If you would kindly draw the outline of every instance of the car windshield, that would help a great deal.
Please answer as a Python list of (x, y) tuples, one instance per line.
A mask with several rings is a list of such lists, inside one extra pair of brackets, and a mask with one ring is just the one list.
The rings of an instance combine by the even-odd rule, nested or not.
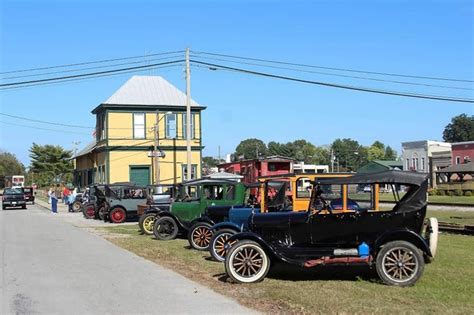
[(25, 193), (31, 193), (32, 191), (32, 189), (30, 188), (25, 188), (23, 189)]
[(19, 188), (8, 188), (10, 189), (5, 189), (4, 194), (6, 195), (10, 195), (23, 194), (22, 190)]

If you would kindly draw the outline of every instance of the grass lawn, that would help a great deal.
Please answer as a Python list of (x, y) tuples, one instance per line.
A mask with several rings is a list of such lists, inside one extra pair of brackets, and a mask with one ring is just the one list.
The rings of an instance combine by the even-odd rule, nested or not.
[(365, 268), (318, 268), (307, 270), (280, 265), (275, 266), (264, 281), (256, 284), (240, 285), (228, 283), (222, 263), (211, 261), (207, 252), (201, 252), (189, 249), (187, 241), (183, 239), (171, 241), (158, 241), (149, 236), (139, 235), (137, 225), (101, 228), (99, 231), (105, 238), (119, 246), (147, 259), (169, 268), (218, 292), (234, 298), (244, 305), (268, 313), (272, 312), (287, 313), (432, 313), (443, 314), (447, 313), (470, 314), (474, 308), (474, 269), (471, 264), (474, 259), (473, 238), (468, 236), (441, 234), (437, 257), (434, 263), (425, 266), (425, 273), (415, 286), (407, 288), (390, 287), (380, 283), (375, 272)]
[(436, 217), (440, 221), (450, 223), (455, 223), (465, 225), (474, 225), (474, 211), (452, 211), (432, 210), (428, 210), (427, 217)]

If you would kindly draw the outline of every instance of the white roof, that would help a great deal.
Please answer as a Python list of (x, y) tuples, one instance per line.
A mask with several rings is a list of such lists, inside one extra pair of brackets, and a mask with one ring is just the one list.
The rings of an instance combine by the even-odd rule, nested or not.
[[(158, 76), (133, 76), (111, 96), (104, 102), (101, 104), (118, 105), (142, 105), (149, 106), (153, 105), (176, 106), (186, 106), (186, 95), (162, 77)], [(199, 107), (201, 106), (191, 99), (191, 107)]]

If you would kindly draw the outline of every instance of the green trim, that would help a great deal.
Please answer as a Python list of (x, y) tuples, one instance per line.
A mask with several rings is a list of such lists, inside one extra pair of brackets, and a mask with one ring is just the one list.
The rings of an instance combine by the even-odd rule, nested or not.
[(106, 179), (107, 184), (110, 184), (110, 151), (108, 150), (106, 150), (106, 175), (107, 181)]
[[(96, 114), (100, 111), (106, 109), (115, 112), (141, 112), (145, 111), (145, 112), (168, 111), (186, 111), (186, 106), (159, 105), (137, 105), (129, 104), (125, 105), (111, 104), (101, 104), (92, 110), (92, 114)], [(206, 106), (201, 106), (197, 107), (192, 105), (191, 110), (193, 112), (198, 112), (206, 109)]]
[[(153, 146), (154, 145), (149, 145), (151, 146), (110, 146), (105, 149), (105, 150), (110, 151), (117, 151), (115, 150), (124, 151), (148, 151), (152, 150)], [(176, 151), (186, 151), (188, 147), (184, 146), (160, 146), (160, 150), (161, 149), (165, 151), (172, 151), (176, 148)], [(190, 150), (195, 151), (201, 150), (205, 147), (199, 146), (192, 146)]]
[[(133, 140), (146, 140), (146, 133), (147, 135), (146, 129), (146, 113), (144, 112), (137, 112), (135, 113), (131, 113), (132, 115), (132, 134)], [(135, 115), (137, 115), (138, 114), (143, 114), (144, 120), (144, 137), (142, 138), (136, 138), (135, 135)]]

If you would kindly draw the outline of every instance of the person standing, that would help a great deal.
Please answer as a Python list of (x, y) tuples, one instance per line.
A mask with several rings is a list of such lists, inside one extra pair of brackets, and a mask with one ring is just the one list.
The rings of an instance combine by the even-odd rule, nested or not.
[(58, 201), (57, 190), (55, 189), (56, 190), (51, 189), (51, 208), (52, 214), (57, 214), (57, 205)]
[(48, 195), (48, 204), (51, 204), (52, 200), (51, 195), (52, 197), (53, 189), (54, 188), (50, 187), (47, 193)]
[(70, 190), (66, 187), (68, 186), (64, 186), (64, 188), (62, 194), (63, 203), (66, 204), (67, 204), (69, 193), (70, 195)]

